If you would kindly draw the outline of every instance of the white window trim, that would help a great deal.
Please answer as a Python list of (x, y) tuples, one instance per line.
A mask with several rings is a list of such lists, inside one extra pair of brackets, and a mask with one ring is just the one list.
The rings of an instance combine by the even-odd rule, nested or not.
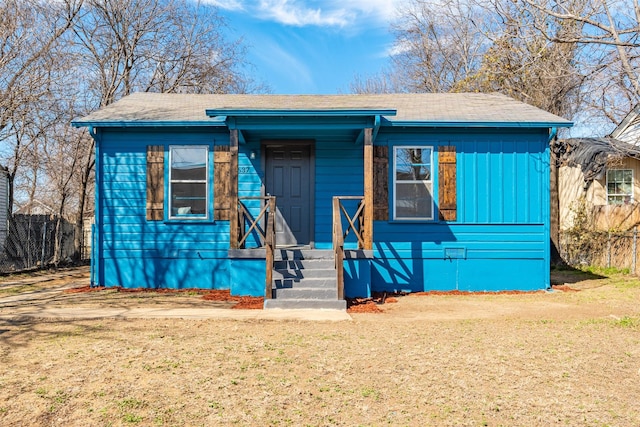
[[(209, 195), (210, 191), (209, 186), (209, 147), (206, 145), (169, 145), (168, 186), (168, 196), (167, 207), (170, 220), (186, 220), (191, 221), (204, 220), (208, 220), (210, 215), (209, 208)], [(172, 210), (172, 183), (201, 183), (205, 182), (205, 214), (203, 215), (194, 214), (180, 215), (173, 215)], [(199, 148), (205, 150), (205, 180), (172, 180), (172, 158), (174, 149), (179, 149), (182, 148)]]
[(619, 193), (612, 193), (614, 194), (609, 193), (609, 181), (608, 177), (610, 171), (631, 171), (631, 191), (629, 203), (630, 204), (634, 202), (634, 195), (635, 183), (634, 170), (631, 168), (616, 168), (614, 169), (607, 169), (605, 174), (605, 178), (606, 200), (608, 205), (615, 205), (619, 204), (610, 202), (609, 197), (612, 196), (626, 196), (626, 194)]
[[(434, 166), (433, 162), (434, 154), (434, 146), (424, 145), (399, 145), (393, 147), (393, 220), (404, 221), (430, 221), (434, 219), (435, 203), (435, 199), (433, 187), (434, 187)], [(397, 183), (417, 183), (419, 182), (430, 184), (431, 202), (431, 216), (427, 217), (398, 217), (396, 211)], [(419, 180), (413, 181), (397, 180), (396, 166), (397, 152), (398, 149), (417, 149), (415, 148), (424, 149), (430, 149), (430, 180)]]

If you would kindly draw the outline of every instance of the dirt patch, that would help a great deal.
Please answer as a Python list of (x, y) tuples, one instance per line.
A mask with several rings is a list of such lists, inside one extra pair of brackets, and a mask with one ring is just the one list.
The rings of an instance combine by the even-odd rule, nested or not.
[[(640, 425), (640, 282), (632, 276), (618, 276), (607, 279), (573, 280), (570, 287), (581, 292), (391, 295), (377, 295), (350, 303), (350, 308), (372, 306), (380, 313), (350, 311), (352, 320), (338, 323), (301, 321), (142, 319), (66, 320), (15, 318), (0, 319), (0, 425), (23, 426), (39, 425), (56, 426), (115, 425), (165, 426), (184, 425), (422, 425), (445, 426)], [(216, 305), (230, 307), (242, 301), (207, 301), (203, 295), (186, 293), (120, 292), (107, 290), (61, 294), (42, 304), (70, 307), (83, 306), (176, 308)], [(228, 294), (218, 291), (216, 299), (229, 298)], [(4, 306), (0, 312), (10, 314), (14, 308)]]

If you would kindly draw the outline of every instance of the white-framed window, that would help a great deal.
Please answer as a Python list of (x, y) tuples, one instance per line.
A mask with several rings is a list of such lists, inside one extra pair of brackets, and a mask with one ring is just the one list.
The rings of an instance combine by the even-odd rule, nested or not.
[(171, 219), (208, 219), (208, 197), (209, 193), (208, 184), (208, 146), (169, 146), (169, 211)]
[(633, 169), (611, 169), (606, 172), (607, 203), (610, 204), (628, 204), (633, 202)]
[(393, 219), (398, 220), (432, 220), (434, 216), (433, 181), (433, 146), (395, 146), (393, 152)]

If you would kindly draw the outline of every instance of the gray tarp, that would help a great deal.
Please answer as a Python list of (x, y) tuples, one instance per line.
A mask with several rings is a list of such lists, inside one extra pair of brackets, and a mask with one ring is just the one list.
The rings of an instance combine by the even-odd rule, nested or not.
[(558, 139), (552, 143), (552, 149), (556, 155), (559, 166), (580, 166), (584, 175), (585, 184), (589, 184), (595, 179), (601, 177), (607, 165), (626, 157), (640, 159), (640, 147), (609, 137), (604, 137), (600, 138), (580, 138)]

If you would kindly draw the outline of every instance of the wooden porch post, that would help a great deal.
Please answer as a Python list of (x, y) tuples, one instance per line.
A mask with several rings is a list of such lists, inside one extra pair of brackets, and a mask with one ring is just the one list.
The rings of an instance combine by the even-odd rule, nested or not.
[(373, 189), (373, 145), (372, 128), (364, 128), (364, 204), (364, 229), (363, 236), (364, 246), (362, 249), (367, 250), (371, 250), (373, 245), (373, 216), (374, 210)]
[(230, 155), (229, 176), (229, 195), (231, 207), (230, 224), (230, 249), (238, 249), (238, 200), (238, 129), (230, 129), (230, 147), (229, 151)]

